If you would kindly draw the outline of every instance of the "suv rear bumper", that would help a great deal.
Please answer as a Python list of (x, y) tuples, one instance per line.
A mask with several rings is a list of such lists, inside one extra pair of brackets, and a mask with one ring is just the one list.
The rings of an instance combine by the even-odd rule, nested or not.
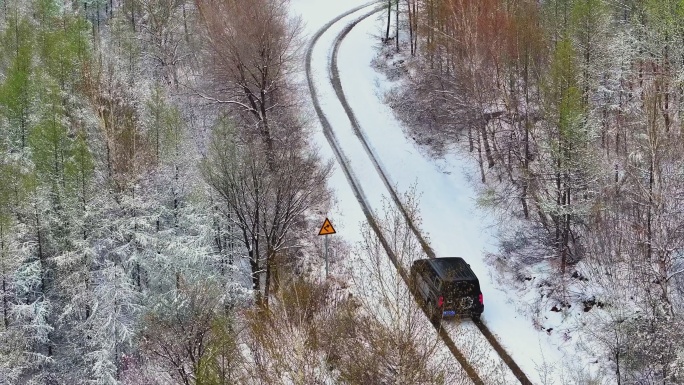
[(442, 309), (441, 313), (443, 318), (456, 317), (464, 317), (477, 318), (482, 314), (484, 310), (484, 306), (480, 304), (475, 304), (471, 309), (463, 310), (452, 309), (446, 308), (447, 309)]

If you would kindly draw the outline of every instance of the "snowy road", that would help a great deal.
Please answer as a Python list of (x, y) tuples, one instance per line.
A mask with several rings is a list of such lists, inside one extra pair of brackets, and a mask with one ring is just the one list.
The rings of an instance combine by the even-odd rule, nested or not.
[[(331, 81), (337, 97), (342, 105), (356, 135), (364, 149), (369, 160), (373, 165), (378, 175), (382, 180), (387, 192), (391, 196), (393, 201), (399, 208), (416, 238), (422, 246), (427, 257), (435, 258), (436, 256), (428, 241), (408, 214), (406, 208), (381, 162), (366, 134), (364, 128), (360, 124), (344, 93), (339, 73), (338, 60), (339, 49), (344, 39), (357, 25), (356, 21), (347, 25), (336, 39), (330, 62), (330, 73)], [(490, 344), (498, 356), (510, 369), (516, 379), (524, 385), (532, 384), (529, 379), (489, 330), (484, 322), (479, 321), (474, 323), (484, 338), (478, 340), (480, 345)], [(478, 333), (463, 333), (461, 326), (466, 327), (467, 323), (461, 323), (455, 330), (453, 335), (473, 335), (480, 337)], [(356, 20), (362, 22), (375, 12), (372, 12)], [(358, 110), (363, 111), (369, 106), (365, 104), (359, 106)], [(446, 343), (450, 339), (448, 333), (444, 338)], [(375, 143), (383, 143), (382, 138), (377, 138), (381, 141)], [(403, 266), (406, 270), (411, 266)], [(492, 361), (498, 361), (495, 357)]]
[[(313, 72), (313, 53), (319, 38), (337, 23), (351, 27), (360, 21), (379, 11), (373, 4), (356, 8), (334, 19), (322, 28), (313, 38), (307, 53), (307, 77), (315, 109), (323, 127), (323, 131), (352, 189), (357, 200), (361, 206), (367, 221), (378, 235), (387, 253), (405, 282), (408, 282), (408, 276), (403, 266), (397, 264), (397, 260), (377, 224), (373, 212), (360, 181), (371, 183), (377, 188), (372, 191), (378, 192), (378, 182), (377, 177), (382, 173), (363, 173), (361, 178), (357, 177), (357, 170), (363, 170), (363, 168), (354, 168), (353, 163), (357, 167), (363, 167), (355, 164), (359, 158), (354, 158), (354, 162), (346, 156), (343, 149), (360, 144), (345, 135), (341, 135), (345, 140), (341, 142), (328, 118), (333, 113), (340, 114), (339, 108), (336, 112), (327, 105), (324, 110), (321, 101), (330, 99), (319, 95), (318, 88), (314, 83), (314, 79), (319, 77)], [(437, 326), (438, 332), (449, 350), (461, 365), (471, 380), (477, 385), (485, 384), (455, 345), (447, 333)], [(343, 116), (336, 115), (335, 125), (346, 120)], [(346, 18), (357, 18), (351, 24)], [(375, 193), (374, 198), (379, 198), (381, 204), (382, 198)], [(365, 12), (360, 18), (355, 14)], [(372, 159), (368, 158), (365, 161), (373, 163)], [(366, 8), (373, 8), (370, 12)], [(343, 109), (342, 114), (347, 114)], [(338, 34), (338, 39), (342, 38)], [(348, 147), (343, 147), (343, 143)]]
[[(364, 8), (340, 18), (324, 33), (320, 34), (307, 62), (310, 66), (312, 87), (330, 128), (329, 134), (321, 127), (313, 133), (313, 140), (319, 145), (322, 157), (336, 158), (349, 166), (349, 171), (338, 165), (329, 183), (336, 196), (336, 204), (328, 214), (340, 236), (353, 245), (361, 239), (360, 225), (367, 217), (358, 199), (367, 202), (366, 212), (381, 211), (384, 198), (391, 196), (386, 184), (378, 174), (376, 167), (367, 155), (369, 151), (375, 155), (390, 184), (401, 194), (416, 186), (419, 196), (419, 214), (422, 218), (421, 230), (437, 256), (459, 256), (465, 258), (479, 277), (486, 304), (483, 319), (488, 328), (534, 384), (554, 384), (559, 379), (548, 376), (563, 367), (566, 344), (543, 330), (535, 329), (529, 319), (521, 314), (529, 311), (516, 296), (501, 289), (484, 258), (487, 252), (495, 250), (495, 242), (489, 231), (490, 225), (476, 204), (476, 194), (468, 175), (476, 171), (474, 163), (453, 153), (437, 160), (422, 154), (412, 140), (404, 135), (402, 125), (383, 101), (383, 95), (396, 85), (374, 70), (370, 64), (377, 54), (378, 36), (383, 33), (383, 21), (371, 16), (352, 28), (339, 47), (339, 78), (344, 92), (369, 145), (369, 149), (365, 149), (335, 93), (331, 80), (330, 65), (335, 39), (346, 26), (373, 8)], [(350, 0), (330, 2), (315, 0), (292, 0), (293, 13), (302, 16), (306, 24), (306, 32), (312, 37), (330, 20), (353, 8), (366, 4), (367, 0)], [(445, 327), (456, 340), (456, 333), (469, 333), (477, 328), (470, 321), (459, 324), (449, 323)], [(489, 345), (481, 334), (467, 342), (459, 341), (464, 351), (483, 344)], [(507, 377), (512, 375), (507, 366), (498, 383), (507, 384)], [(355, 192), (346, 173), (354, 169)], [(340, 153), (329, 143), (331, 136), (338, 145)], [(499, 367), (501, 362), (492, 362), (491, 367)]]
[[(391, 196), (393, 200), (401, 209), (428, 256), (435, 257), (426, 239), (410, 220), (379, 159), (365, 136), (365, 132), (358, 122), (351, 107), (343, 94), (337, 63), (338, 52), (344, 38), (356, 25), (379, 11), (370, 5), (357, 8), (335, 19), (320, 30), (314, 37), (307, 56), (307, 69), (309, 85), (314, 101), (315, 108), (323, 126), (323, 130), (348, 181), (369, 222), (382, 241), (389, 256), (395, 261), (396, 259), (378, 227), (373, 216), (374, 209), (379, 209), (383, 196)], [(502, 381), (506, 383), (515, 382), (516, 377), (522, 384), (532, 384), (525, 375), (495, 339), (483, 323), (477, 325), (483, 334), (465, 330), (473, 323), (461, 323), (442, 329), (439, 325), (435, 325), (443, 341), (474, 382), (480, 384)], [(324, 55), (325, 61), (329, 63), (329, 74), (333, 88), (339, 103), (330, 103), (325, 88), (314, 84), (316, 76), (313, 69), (325, 63), (314, 63), (314, 49), (318, 40), (335, 24), (346, 25), (335, 39), (331, 55)], [(496, 349), (479, 357), (478, 368), (488, 367), (489, 374), (496, 373), (498, 378), (484, 382), (451, 338), (447, 330), (451, 330), (454, 335), (480, 338), (475, 344), (479, 346), (486, 345), (488, 340)], [(405, 271), (406, 266), (396, 266), (406, 282), (409, 282)], [(370, 200), (363, 189), (368, 186), (372, 186), (368, 190), (373, 192)], [(344, 155), (347, 151), (357, 155), (351, 158)], [(513, 373), (507, 373), (502, 368), (507, 365)], [(356, 137), (348, 135), (350, 128)], [(318, 101), (327, 101), (324, 107)], [(461, 341), (461, 345), (467, 345), (467, 341)], [(351, 23), (348, 18), (356, 18)], [(367, 156), (357, 156), (363, 152)]]

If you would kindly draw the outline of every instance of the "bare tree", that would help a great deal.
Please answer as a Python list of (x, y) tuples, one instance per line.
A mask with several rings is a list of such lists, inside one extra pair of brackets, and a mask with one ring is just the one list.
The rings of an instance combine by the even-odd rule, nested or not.
[(196, 0), (200, 16), (207, 28), (208, 44), (207, 61), (210, 95), (199, 93), (206, 99), (230, 106), (239, 118), (239, 126), (247, 128), (259, 135), (268, 153), (272, 152), (274, 144), (279, 138), (276, 121), (290, 120), (296, 105), (295, 95), (291, 81), (292, 71), (296, 70), (300, 57), (300, 37), (301, 22), (288, 16), (287, 0), (256, 0), (247, 2), (236, 0)]
[(248, 251), (252, 270), (254, 290), (260, 290), (263, 276), (263, 301), (267, 306), (274, 255), (294, 244), (291, 230), (296, 223), (302, 222), (304, 213), (320, 203), (326, 204), (328, 197), (325, 184), (331, 165), (323, 163), (308, 145), (304, 128), (299, 119), (299, 98), (291, 78), (300, 60), (299, 41), (300, 20), (288, 17), (287, 0), (260, 0), (245, 2), (234, 0), (196, 0), (200, 16), (207, 30), (207, 93), (198, 92), (203, 98), (227, 107), (226, 112), (235, 126), (229, 130), (225, 124), (215, 132), (205, 170), (205, 177), (226, 203), (226, 214), (241, 229), (244, 245)]
[(331, 281), (323, 283), (315, 283), (300, 277), (278, 293), (278, 301), (273, 304), (269, 312), (247, 312), (245, 319), (246, 326), (240, 340), (247, 348), (244, 352), (252, 364), (244, 368), (248, 377), (255, 379), (254, 383), (268, 384), (284, 382), (294, 384), (318, 384), (335, 382), (334, 363), (330, 361), (330, 353), (338, 351), (341, 331), (353, 326), (353, 307), (350, 300), (338, 295)]
[(233, 329), (230, 317), (222, 313), (220, 289), (207, 284), (183, 284), (178, 292), (163, 302), (153, 311), (146, 315), (141, 335), (142, 348), (153, 360), (159, 369), (166, 369), (168, 374), (178, 382), (186, 385), (210, 383), (210, 378), (233, 378), (240, 359), (235, 342), (237, 333)]
[[(349, 272), (355, 287), (359, 288), (356, 298), (365, 310), (358, 317), (356, 348), (345, 347), (354, 354), (343, 355), (343, 364), (340, 368), (342, 380), (350, 384), (381, 383), (431, 384), (444, 383), (458, 384), (467, 382), (466, 374), (452, 367), (454, 358), (443, 354), (441, 342), (438, 335), (414, 298), (407, 284), (389, 259), (380, 239), (369, 225), (362, 228), (362, 240), (354, 250), (353, 269)], [(396, 257), (397, 266), (406, 269), (416, 259), (424, 258), (424, 253), (401, 211), (388, 201), (384, 201), (383, 214), (378, 217), (378, 225)], [(419, 225), (415, 192), (408, 192), (402, 200), (406, 203), (408, 214)]]
[(187, 31), (185, 0), (154, 0), (141, 3), (144, 13), (144, 18), (140, 28), (146, 42), (144, 46), (147, 54), (157, 65), (166, 84), (178, 86), (178, 77), (177, 68), (182, 58), (186, 56), (184, 44)]
[(235, 223), (242, 233), (242, 240), (248, 253), (252, 270), (253, 290), (260, 290), (262, 273), (264, 273), (263, 300), (267, 307), (274, 256), (278, 253), (295, 245), (291, 230), (304, 219), (304, 214), (329, 200), (329, 193), (326, 186), (326, 181), (331, 170), (331, 163), (325, 163), (308, 147), (296, 128), (285, 140), (277, 142), (267, 157), (266, 144), (252, 137), (241, 138), (235, 129), (225, 123), (216, 127), (210, 146), (208, 158), (204, 165), (204, 175), (209, 184), (216, 190), (225, 203), (226, 215)]

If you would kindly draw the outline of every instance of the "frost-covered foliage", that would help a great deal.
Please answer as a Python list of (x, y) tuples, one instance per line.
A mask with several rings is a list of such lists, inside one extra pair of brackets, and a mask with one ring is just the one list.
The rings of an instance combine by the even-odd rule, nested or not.
[[(502, 217), (502, 251), (490, 259), (530, 301), (529, 307), (545, 307), (536, 313), (535, 321), (544, 322), (551, 310), (568, 317), (564, 330), (583, 342), (588, 354), (602, 359), (603, 370), (595, 380), (624, 384), (681, 383), (682, 272), (684, 208), (681, 197), (684, 192), (681, 79), (683, 49), (672, 40), (684, 30), (681, 1), (607, 2), (598, 0), (574, 1), (478, 1), (450, 1), (437, 4), (408, 0), (402, 11), (411, 40), (393, 47), (383, 46), (384, 59), (377, 64), (395, 74), (401, 68), (401, 87), (388, 99), (399, 115), (411, 126), (410, 134), (431, 153), (438, 154), (460, 147), (471, 154), (479, 166), (481, 202)], [(413, 54), (402, 62), (391, 56), (402, 48)], [(582, 376), (567, 381), (583, 383)]]
[[(384, 240), (379, 238), (370, 226), (362, 227), (362, 239), (353, 249), (347, 263), (354, 303), (360, 305), (354, 314), (357, 325), (355, 334), (340, 336), (339, 345), (346, 347), (337, 356), (341, 380), (346, 383), (384, 383), (393, 382), (421, 384), (456, 383), (467, 382), (465, 373), (454, 367), (456, 362), (442, 344), (441, 340), (405, 282), (412, 262), (425, 256), (424, 251), (406, 221), (405, 215), (411, 218), (413, 226), (420, 227), (421, 221), (417, 209), (417, 196), (413, 190), (400, 197), (405, 206), (405, 212), (401, 211), (387, 199), (383, 201), (383, 211), (376, 214), (378, 227), (382, 229)], [(481, 368), (480, 374), (485, 378), (494, 372), (479, 361), (475, 354), (469, 351), (466, 359)], [(396, 258), (396, 268), (388, 256), (382, 241), (386, 243)], [(407, 276), (401, 276), (399, 269)]]
[(184, 2), (113, 2), (26, 1), (0, 2), (0, 63), (0, 359), (0, 383), (74, 383), (119, 384), (136, 365), (132, 357), (140, 357), (140, 322), (163, 301), (173, 297), (183, 284), (210, 284), (218, 288), (214, 298), (221, 307), (232, 307), (246, 300), (250, 293), (241, 289), (246, 282), (240, 248), (216, 246), (233, 236), (223, 217), (217, 216), (214, 201), (198, 173), (200, 148), (192, 130), (193, 115), (178, 92), (178, 73), (191, 71), (190, 63), (181, 59), (190, 57), (189, 29), (194, 25), (193, 6)]
[(302, 58), (300, 33), (301, 21), (288, 15), (287, 0), (257, 0), (249, 2), (226, 0), (221, 2), (197, 1), (198, 11), (203, 21), (204, 45), (200, 53), (204, 68), (197, 80), (198, 94), (202, 99), (221, 107), (221, 117), (213, 122), (203, 175), (218, 197), (224, 215), (240, 234), (240, 242), (247, 251), (252, 275), (252, 287), (258, 294), (260, 302), (268, 306), (271, 288), (279, 290), (279, 273), (293, 265), (304, 243), (302, 235), (313, 231), (306, 217), (328, 204), (330, 196), (326, 183), (332, 165), (321, 158), (311, 144), (309, 131), (303, 123), (302, 108), (303, 94), (299, 92), (293, 76)]
[[(16, 0), (0, 2), (0, 187), (0, 383), (72, 383), (109, 384), (192, 383), (230, 378), (224, 360), (238, 350), (229, 348), (236, 310), (254, 302), (249, 251), (234, 211), (198, 172), (218, 116), (240, 128), (250, 125), (223, 104), (210, 104), (198, 85), (205, 86), (206, 73), (202, 68), (206, 45), (199, 44), (207, 31), (195, 3), (186, 1), (90, 1)], [(267, 246), (255, 254), (260, 268), (252, 271), (258, 280), (262, 263), (267, 271), (265, 295), (268, 299), (269, 278), (278, 290), (280, 268), (299, 255), (298, 241), (308, 228), (306, 217), (312, 197), (327, 205), (326, 179), (330, 169), (309, 145), (296, 107), (284, 112), (268, 107), (267, 142), (248, 142), (242, 161), (266, 160), (258, 165), (270, 170), (269, 200), (255, 222)], [(269, 38), (287, 43), (288, 18), (283, 19), (279, 28), (244, 20), (246, 27), (271, 29)], [(237, 30), (243, 48), (259, 53), (259, 35)], [(263, 153), (263, 144), (273, 140), (284, 141), (280, 152)], [(287, 9), (284, 2), (269, 1), (272, 11), (285, 18)], [(278, 93), (290, 83), (284, 67), (279, 67)], [(276, 106), (297, 104), (286, 99), (297, 95), (282, 93)], [(188, 360), (186, 348), (195, 346), (198, 360)], [(179, 356), (162, 353), (166, 343), (179, 343), (171, 347)], [(285, 47), (292, 63), (298, 60), (297, 53)]]

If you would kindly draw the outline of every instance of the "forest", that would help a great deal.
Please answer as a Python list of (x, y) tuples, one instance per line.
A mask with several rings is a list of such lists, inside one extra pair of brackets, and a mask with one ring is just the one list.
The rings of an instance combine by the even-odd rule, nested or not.
[(591, 320), (577, 327), (613, 362), (611, 370), (618, 384), (673, 384), (682, 382), (682, 314), (684, 302), (684, 128), (682, 104), (684, 96), (684, 2), (671, 0), (609, 1), (597, 0), (554, 0), (541, 2), (521, 0), (410, 0), (389, 3), (403, 27), (395, 36), (384, 30), (387, 54), (407, 57), (402, 65), (386, 66), (387, 73), (405, 80), (401, 89), (389, 96), (390, 103), (408, 125), (411, 136), (434, 157), (450, 151), (467, 151), (479, 166), (480, 204), (493, 209), (506, 229), (502, 234), (500, 252), (491, 256), (492, 264), (502, 266), (513, 281), (526, 282), (543, 267), (548, 268), (537, 289), (542, 297), (552, 297), (565, 308), (584, 303), (601, 304), (602, 310), (587, 313)]
[[(253, 305), (268, 309), (269, 288), (278, 291), (279, 271), (294, 267), (307, 241), (308, 212), (329, 202), (325, 181), (331, 169), (308, 143), (305, 121), (298, 106), (302, 97), (291, 80), (301, 55), (297, 21), (289, 16), (285, 2), (262, 0), (243, 4), (237, 1), (68, 1), (1, 1), (0, 6), (0, 220), (0, 267), (2, 320), (0, 330), (0, 383), (7, 384), (231, 383), (227, 361), (235, 353), (233, 318)], [(263, 321), (261, 312), (253, 314), (255, 328)], [(249, 316), (243, 315), (241, 325), (247, 329)], [(154, 371), (142, 370), (147, 361)], [(254, 377), (269, 375), (263, 370)]]
[[(438, 358), (436, 343), (421, 326), (422, 312), (391, 311), (412, 300), (402, 282), (386, 280), (387, 261), (372, 230), (364, 228), (364, 243), (348, 249), (372, 274), (365, 286), (383, 299), (368, 311), (362, 300), (343, 294), (349, 282), (311, 280), (310, 256), (316, 254), (317, 215), (333, 204), (334, 193), (325, 186), (334, 164), (321, 158), (311, 140), (311, 117), (305, 106), (309, 98), (299, 81), (306, 43), (300, 20), (290, 14), (286, 0), (71, 0), (0, 0), (0, 346), (0, 384), (271, 384), (282, 383), (409, 384), (467, 383)], [(684, 130), (681, 104), (684, 97), (684, 3), (676, 0), (388, 0), (382, 54), (403, 59), (402, 65), (384, 69), (403, 83), (388, 99), (417, 142), (435, 157), (450, 151), (467, 152), (479, 166), (480, 202), (511, 226), (502, 235), (500, 253), (489, 257), (515, 281), (524, 281), (541, 265), (552, 268), (537, 290), (566, 306), (589, 301), (603, 306), (582, 330), (611, 361), (611, 371), (618, 384), (677, 384), (684, 378), (684, 307)], [(406, 260), (421, 254), (399, 212), (389, 208), (381, 219)]]
[[(0, 384), (307, 384), (331, 381), (352, 384), (380, 383), (391, 377), (406, 383), (458, 383), (463, 380), (432, 356), (437, 340), (421, 334), (421, 312), (370, 313), (361, 311), (362, 302), (343, 292), (350, 282), (312, 280), (311, 255), (317, 255), (316, 233), (320, 215), (332, 204), (327, 182), (333, 163), (321, 158), (310, 139), (312, 117), (303, 104), (310, 99), (297, 78), (302, 74), (305, 45), (301, 20), (290, 14), (287, 0), (196, 0), (116, 0), (102, 1), (0, 0), (0, 185), (0, 290), (2, 317), (0, 324)], [(355, 248), (378, 278), (391, 271), (371, 229), (365, 229), (367, 245)], [(413, 301), (401, 280), (384, 283), (385, 307)], [(368, 277), (369, 291), (383, 283)], [(400, 214), (391, 211), (386, 214), (397, 223)], [(399, 223), (396, 244), (401, 243)]]

